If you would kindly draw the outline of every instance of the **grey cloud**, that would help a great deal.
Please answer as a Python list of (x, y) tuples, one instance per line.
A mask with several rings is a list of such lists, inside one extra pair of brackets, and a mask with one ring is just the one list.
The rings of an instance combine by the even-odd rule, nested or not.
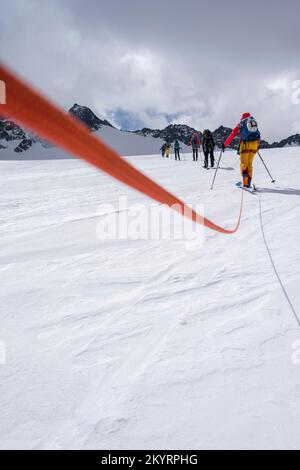
[(267, 139), (279, 139), (298, 130), (300, 119), (300, 105), (292, 105), (292, 80), (300, 79), (299, 52), (300, 35), (298, 24), (300, 6), (298, 1), (260, 1), (243, 2), (234, 0), (205, 2), (190, 0), (184, 2), (176, 0), (127, 1), (77, 0), (12, 0), (1, 5), (0, 31), (0, 57), (29, 80), (64, 107), (72, 105), (75, 101), (90, 106), (105, 116), (112, 115), (115, 110), (122, 109), (131, 112), (149, 126), (158, 127), (167, 124), (166, 115), (174, 115), (197, 128), (215, 127), (222, 123), (233, 126), (243, 111), (251, 111), (260, 122)]

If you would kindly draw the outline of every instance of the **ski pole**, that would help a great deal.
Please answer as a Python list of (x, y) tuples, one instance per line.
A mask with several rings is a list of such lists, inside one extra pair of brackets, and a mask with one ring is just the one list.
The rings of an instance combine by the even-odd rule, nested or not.
[(263, 159), (259, 151), (258, 154), (263, 164), (271, 179), (271, 182), (274, 183), (275, 183), (275, 179), (272, 176)]
[(213, 188), (216, 177), (219, 167), (223, 151), (221, 148), (221, 150), (220, 157), (219, 157), (216, 170), (215, 171), (215, 172), (213, 180), (211, 187), (211, 191)]

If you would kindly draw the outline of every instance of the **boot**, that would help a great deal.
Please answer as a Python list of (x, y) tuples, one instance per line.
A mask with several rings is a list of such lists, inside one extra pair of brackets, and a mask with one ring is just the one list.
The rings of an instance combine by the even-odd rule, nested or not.
[(243, 174), (243, 185), (244, 187), (248, 187), (248, 181), (249, 177), (247, 171), (244, 171)]

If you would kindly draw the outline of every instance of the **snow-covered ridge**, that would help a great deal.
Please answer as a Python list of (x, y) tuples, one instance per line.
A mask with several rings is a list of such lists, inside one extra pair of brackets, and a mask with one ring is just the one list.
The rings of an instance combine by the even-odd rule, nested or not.
[[(105, 119), (101, 119), (89, 108), (75, 103), (68, 112), (74, 116), (89, 127), (93, 132), (100, 132), (100, 136), (104, 135), (108, 144), (124, 155), (133, 155), (154, 153), (158, 152), (162, 141), (167, 141), (171, 143), (178, 139), (184, 146), (188, 144), (193, 133), (196, 131), (201, 138), (203, 136), (201, 131), (184, 124), (172, 124), (161, 130), (157, 129), (144, 128), (136, 131), (124, 131), (116, 129), (110, 122)], [(34, 144), (38, 143), (45, 147), (53, 147), (38, 137), (20, 127), (11, 121), (0, 118), (0, 150), (13, 149), (17, 154), (28, 151)], [(261, 143), (261, 148), (271, 148), (296, 146), (300, 146), (300, 134), (296, 134), (281, 141), (270, 144), (263, 139)], [(215, 142), (219, 148), (233, 130), (230, 128), (222, 126), (213, 131)], [(237, 149), (239, 144), (239, 139), (235, 138), (230, 146), (233, 149)], [(145, 142), (140, 139), (146, 138)], [(114, 132), (107, 131), (108, 128)], [(1, 155), (3, 159), (2, 151)]]
[(288, 137), (288, 138), (276, 143), (272, 144), (272, 148), (292, 147), (300, 145), (300, 134), (295, 134), (295, 135)]

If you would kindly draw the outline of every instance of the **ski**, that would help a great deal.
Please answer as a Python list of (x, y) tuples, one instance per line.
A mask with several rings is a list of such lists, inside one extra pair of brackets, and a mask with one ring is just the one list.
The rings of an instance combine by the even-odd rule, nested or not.
[(241, 182), (238, 182), (237, 184), (236, 182), (236, 186), (248, 192), (252, 193), (252, 194), (257, 192), (257, 189), (255, 185), (253, 184), (251, 187), (247, 188), (249, 187), (244, 187)]

